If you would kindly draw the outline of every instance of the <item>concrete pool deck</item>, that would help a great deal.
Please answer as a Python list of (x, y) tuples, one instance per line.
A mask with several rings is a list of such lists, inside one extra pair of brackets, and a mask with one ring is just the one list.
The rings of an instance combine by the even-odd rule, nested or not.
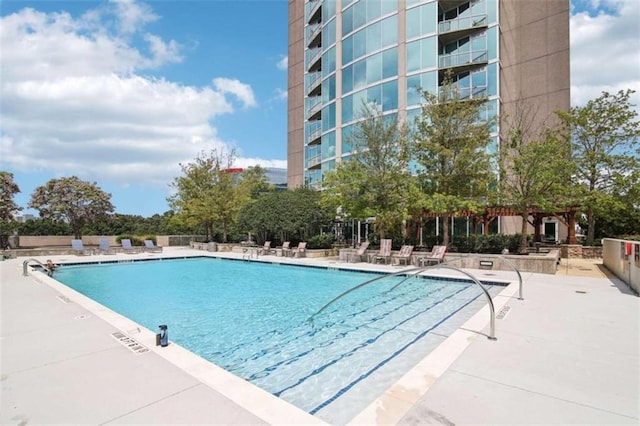
[[(518, 300), (514, 283), (505, 295), (495, 298), (501, 314), (496, 321), (497, 342), (486, 339), (488, 318), (483, 311), (448, 339), (438, 353), (432, 354), (353, 420), (354, 424), (425, 424), (568, 423), (639, 424), (640, 300), (619, 280), (605, 275), (597, 266), (591, 276), (524, 274), (524, 300)], [(319, 420), (174, 345), (156, 349), (154, 331), (145, 330), (41, 274), (22, 275), (23, 258), (0, 262), (1, 293), (0, 334), (0, 424), (322, 424)], [(186, 248), (165, 248), (164, 253), (50, 257), (58, 263), (141, 258), (210, 255), (241, 258), (241, 254), (200, 252)], [(401, 270), (397, 267), (339, 263), (334, 259), (296, 259), (292, 262), (313, 265)], [(481, 278), (515, 281), (515, 272), (473, 271)], [(120, 332), (130, 337), (133, 350), (111, 334)], [(285, 261), (272, 255), (260, 260)], [(587, 264), (575, 268), (585, 274)]]

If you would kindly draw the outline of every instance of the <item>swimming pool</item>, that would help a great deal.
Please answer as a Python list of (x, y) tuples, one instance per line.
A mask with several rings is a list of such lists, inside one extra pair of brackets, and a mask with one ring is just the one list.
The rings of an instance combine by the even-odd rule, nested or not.
[(65, 267), (55, 274), (57, 280), (155, 332), (160, 324), (168, 324), (170, 340), (334, 425), (345, 423), (367, 405), (455, 330), (484, 303), (480, 290), (471, 282), (460, 280), (411, 279), (391, 291), (404, 277), (386, 278), (347, 295), (309, 322), (311, 316), (337, 295), (377, 275), (359, 272), (207, 258), (183, 260), (135, 262), (94, 266)]

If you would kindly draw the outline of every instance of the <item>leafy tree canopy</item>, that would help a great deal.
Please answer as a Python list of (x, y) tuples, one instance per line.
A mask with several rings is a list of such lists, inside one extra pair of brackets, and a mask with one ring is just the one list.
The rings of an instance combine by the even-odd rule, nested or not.
[(640, 161), (638, 157), (640, 130), (640, 124), (637, 120), (637, 113), (630, 102), (630, 97), (635, 91), (631, 90), (621, 91), (616, 94), (604, 92), (597, 98), (589, 101), (586, 105), (571, 108), (569, 112), (558, 112), (558, 116), (566, 128), (566, 133), (572, 146), (573, 160), (576, 164), (575, 183), (583, 187), (582, 205), (587, 216), (587, 244), (593, 244), (597, 218), (605, 216), (612, 210), (623, 208), (619, 203), (620, 199), (615, 191), (620, 187), (620, 182), (630, 179), (640, 171)]
[(83, 229), (86, 224), (97, 219), (106, 217), (107, 214), (114, 211), (114, 207), (110, 201), (111, 195), (103, 191), (94, 183), (83, 181), (76, 176), (57, 179), (52, 179), (42, 186), (36, 188), (31, 197), (28, 207), (38, 210), (41, 218), (67, 222), (72, 228), (75, 238), (81, 238)]
[(22, 209), (14, 202), (14, 196), (21, 191), (18, 186), (14, 181), (12, 173), (0, 171), (0, 222), (9, 222), (13, 220), (13, 214)]

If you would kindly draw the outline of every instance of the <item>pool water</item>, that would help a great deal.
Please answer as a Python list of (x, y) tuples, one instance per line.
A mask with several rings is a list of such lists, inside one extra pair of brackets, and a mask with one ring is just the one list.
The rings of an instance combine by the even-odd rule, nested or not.
[[(344, 424), (363, 409), (472, 315), (485, 302), (478, 287), (471, 282), (460, 280), (447, 281), (419, 278), (407, 280), (395, 288), (406, 277), (387, 277), (346, 295), (315, 316), (318, 310), (341, 293), (379, 275), (370, 273), (207, 258), (135, 262), (92, 266), (86, 265), (60, 268), (55, 279), (155, 332), (160, 324), (168, 324), (169, 339), (223, 368), (333, 424)], [(488, 287), (494, 295), (500, 289)]]

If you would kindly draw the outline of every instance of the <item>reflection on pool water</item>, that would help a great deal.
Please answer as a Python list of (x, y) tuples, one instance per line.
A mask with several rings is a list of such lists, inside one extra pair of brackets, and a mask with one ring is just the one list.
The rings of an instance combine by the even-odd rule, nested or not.
[[(59, 281), (153, 331), (157, 331), (160, 324), (168, 324), (170, 340), (332, 424), (345, 424), (425, 356), (480, 308), (485, 302), (478, 287), (469, 281), (413, 278), (401, 283), (406, 277), (387, 277), (348, 294), (331, 305), (313, 320), (309, 320), (320, 308), (340, 294), (378, 275), (370, 273), (207, 258), (183, 260), (132, 262), (122, 264), (88, 265), (62, 268), (55, 276)], [(489, 285), (488, 290), (495, 295), (501, 288)]]

